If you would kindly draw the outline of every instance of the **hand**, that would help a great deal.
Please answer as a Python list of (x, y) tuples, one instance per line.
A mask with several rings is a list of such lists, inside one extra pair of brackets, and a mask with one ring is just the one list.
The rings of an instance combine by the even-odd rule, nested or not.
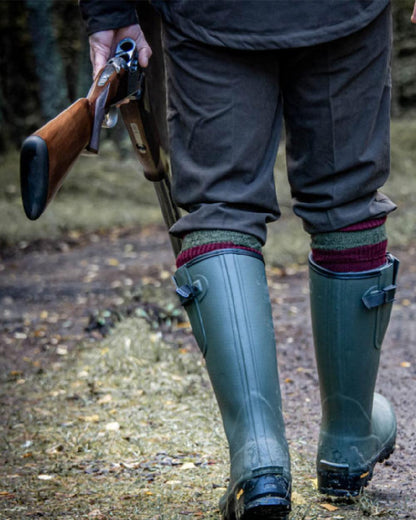
[(416, 24), (416, 0), (415, 1), (415, 2), (412, 15), (411, 18), (411, 22), (415, 24)]
[(93, 68), (93, 77), (95, 78), (98, 72), (103, 68), (110, 57), (114, 54), (117, 45), (123, 38), (132, 38), (136, 43), (140, 66), (144, 68), (147, 67), (152, 51), (145, 38), (140, 26), (137, 24), (118, 29), (101, 31), (94, 33), (89, 37), (90, 51), (90, 57)]

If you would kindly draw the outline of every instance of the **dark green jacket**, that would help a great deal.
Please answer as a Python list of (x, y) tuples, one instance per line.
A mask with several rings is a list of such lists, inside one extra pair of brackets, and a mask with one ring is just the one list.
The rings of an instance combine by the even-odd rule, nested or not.
[[(152, 4), (159, 12), (165, 22), (172, 24), (186, 36), (210, 44), (242, 49), (266, 49), (308, 46), (336, 39), (359, 30), (378, 16), (388, 4), (390, 0), (151, 0)], [(80, 0), (81, 11), (89, 34), (101, 30), (118, 28), (136, 22), (136, 7), (140, 16), (140, 4), (148, 3), (125, 0)]]

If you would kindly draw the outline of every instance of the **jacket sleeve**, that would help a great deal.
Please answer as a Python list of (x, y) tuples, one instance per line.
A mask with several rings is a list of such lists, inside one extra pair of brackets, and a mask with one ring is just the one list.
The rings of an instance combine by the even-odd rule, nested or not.
[(79, 5), (82, 17), (85, 23), (88, 35), (100, 31), (112, 29), (116, 29), (134, 24), (138, 22), (136, 11), (136, 2), (129, 0), (79, 0)]

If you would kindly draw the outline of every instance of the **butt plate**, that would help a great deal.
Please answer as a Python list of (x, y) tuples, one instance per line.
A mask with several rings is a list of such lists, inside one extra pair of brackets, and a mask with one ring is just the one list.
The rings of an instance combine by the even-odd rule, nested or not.
[(31, 135), (23, 143), (20, 156), (20, 173), (21, 193), (24, 210), (26, 215), (30, 220), (34, 220), (38, 219), (45, 209), (47, 204), (49, 187), (49, 155), (46, 142), (40, 137), (36, 135)]

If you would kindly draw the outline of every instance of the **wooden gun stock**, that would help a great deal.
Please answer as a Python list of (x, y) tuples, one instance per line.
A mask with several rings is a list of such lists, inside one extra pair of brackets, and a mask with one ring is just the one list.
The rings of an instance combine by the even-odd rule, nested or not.
[(127, 72), (125, 68), (114, 66), (109, 62), (98, 75), (91, 88), (86, 98), (81, 98), (25, 140), (21, 148), (20, 165), (20, 177), (23, 206), (27, 217), (32, 220), (39, 218), (62, 184), (64, 179), (75, 161), (84, 149), (94, 153), (98, 153), (100, 130), (106, 114), (110, 105), (119, 100), (121, 91), (126, 90)]
[(22, 199), (25, 212), (29, 219), (34, 220), (40, 216), (61, 186), (66, 175), (77, 158), (89, 143), (91, 135), (93, 118), (91, 114), (88, 98), (81, 98), (54, 119), (24, 141), (21, 151), (20, 162)]

